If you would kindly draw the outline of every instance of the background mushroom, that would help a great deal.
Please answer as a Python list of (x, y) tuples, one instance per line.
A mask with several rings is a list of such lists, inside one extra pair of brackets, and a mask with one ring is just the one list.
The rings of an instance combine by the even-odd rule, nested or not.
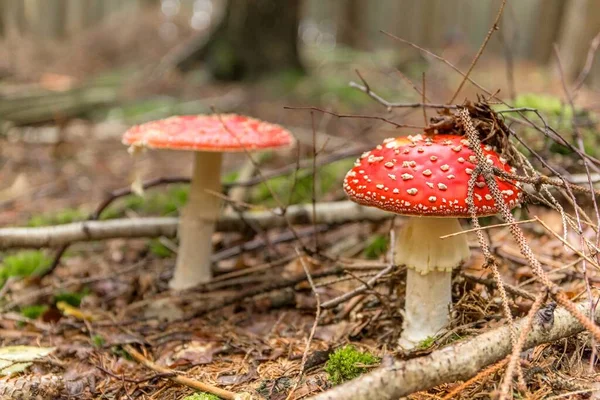
[[(467, 202), (468, 182), (477, 161), (465, 137), (456, 135), (441, 135), (427, 136), (418, 135), (387, 139), (373, 150), (362, 155), (344, 178), (344, 189), (350, 199), (361, 204), (412, 217), (397, 230), (395, 248), (396, 263), (407, 267), (405, 308), (403, 329), (400, 345), (405, 348), (410, 348), (429, 337), (435, 336), (449, 322), (449, 307), (451, 303), (451, 284), (452, 270), (469, 258), (469, 249), (466, 234), (456, 235), (443, 240), (439, 237), (462, 231), (458, 218), (469, 217)], [(497, 209), (482, 176), (479, 176), (474, 189), (474, 202), (478, 216), (495, 214)], [(520, 203), (521, 193), (518, 183), (497, 178), (496, 181), (508, 207), (512, 208)], [(515, 170), (489, 146), (481, 145), (487, 162), (508, 172)]]
[(240, 115), (227, 114), (225, 115), (201, 115), (177, 116), (150, 122), (130, 128), (124, 135), (122, 143), (136, 147), (195, 151), (195, 156), (188, 202), (181, 215), (178, 233), (180, 242), (174, 275), (170, 283), (170, 288), (178, 290), (185, 289), (211, 280), (212, 276), (210, 258), (212, 251), (212, 244), (211, 240), (216, 220), (220, 212), (221, 201), (213, 192), (221, 193), (221, 168), (223, 152), (238, 152), (279, 148), (289, 146), (292, 142), (292, 134), (280, 126)]

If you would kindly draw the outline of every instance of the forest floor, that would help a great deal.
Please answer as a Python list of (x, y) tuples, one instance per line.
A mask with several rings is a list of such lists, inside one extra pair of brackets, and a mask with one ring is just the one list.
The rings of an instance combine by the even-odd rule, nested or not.
[[(196, 392), (191, 387), (171, 381), (175, 373), (237, 393), (244, 392), (266, 399), (308, 398), (336, 384), (336, 373), (348, 373), (348, 378), (370, 370), (392, 358), (415, 358), (506, 324), (500, 298), (473, 233), (469, 234), (473, 256), (454, 278), (452, 322), (447, 332), (408, 355), (396, 350), (401, 329), (404, 270), (399, 267), (379, 281), (375, 287), (331, 309), (320, 309), (320, 305), (357, 287), (390, 264), (388, 250), (390, 223), (362, 221), (338, 225), (319, 225), (316, 239), (311, 226), (295, 226), (305, 243), (282, 239), (288, 230), (278, 227), (265, 232), (274, 244), (231, 254), (215, 263), (215, 282), (175, 294), (166, 285), (172, 274), (177, 244), (173, 239), (122, 239), (74, 244), (51, 274), (45, 274), (55, 253), (49, 250), (8, 250), (2, 253), (0, 349), (24, 344), (51, 349), (51, 354), (39, 359), (10, 376), (0, 378), (0, 396), (49, 398), (182, 399)], [(332, 112), (382, 116), (404, 123), (423, 124), (422, 109), (389, 112), (359, 91), (346, 87), (349, 80), (361, 81), (351, 72), (356, 67), (380, 93), (395, 100), (420, 101), (389, 66), (385, 68), (364, 60), (344, 67), (348, 74), (334, 75), (343, 60), (329, 63), (310, 78), (280, 76), (277, 82), (249, 86), (208, 84), (202, 76), (196, 85), (170, 76), (159, 89), (148, 88), (109, 110), (100, 119), (73, 119), (61, 130), (55, 123), (10, 129), (0, 140), (0, 226), (44, 226), (83, 220), (110, 191), (130, 185), (136, 168), (147, 178), (189, 175), (190, 156), (153, 150), (134, 163), (119, 138), (131, 123), (189, 109), (207, 112), (215, 103), (217, 109), (245, 113), (284, 125), (298, 135), (300, 150), (270, 155), (260, 160), (263, 173), (289, 164), (297, 157), (309, 159), (313, 151), (311, 112), (306, 110), (284, 110), (282, 106), (320, 107)], [(600, 377), (589, 333), (538, 346), (523, 353), (521, 363), (529, 398), (583, 398), (600, 389)], [(517, 219), (540, 218), (550, 230), (535, 222), (521, 226), (549, 278), (575, 302), (587, 298), (579, 254), (561, 242), (562, 216), (538, 204), (517, 210)], [(383, 138), (412, 132), (368, 119), (340, 118), (314, 110), (318, 140), (327, 144), (318, 157), (327, 158), (341, 151), (380, 143)], [(354, 156), (305, 173), (294, 186), (294, 172), (269, 181), (274, 191), (296, 203), (311, 203), (313, 181), (318, 183), (315, 202), (345, 200), (340, 183)], [(143, 198), (133, 195), (117, 200), (102, 217), (175, 216), (187, 197), (186, 185), (169, 185), (148, 190)], [(487, 230), (504, 283), (532, 295), (541, 288), (505, 226)], [(525, 64), (516, 67), (519, 92), (542, 92), (560, 97), (560, 83), (547, 87), (547, 75)], [(502, 368), (462, 389), (457, 398), (488, 398), (499, 389)], [(215, 254), (222, 254), (259, 236), (249, 231), (214, 235)], [(457, 81), (433, 66), (430, 71), (431, 98), (448, 98)], [(265, 185), (261, 184), (247, 190), (246, 202), (271, 207), (278, 205)], [(484, 86), (496, 88), (495, 82), (505, 69), (490, 61), (473, 77)], [(572, 154), (548, 151), (551, 161), (570, 173), (581, 174), (584, 170)], [(534, 302), (529, 298), (509, 293), (509, 306), (515, 318), (524, 318)], [(414, 399), (444, 398), (461, 384), (453, 382), (409, 396)], [(246, 159), (242, 156), (226, 158), (226, 180), (233, 181)], [(600, 103), (597, 95), (583, 90), (577, 105), (593, 113)], [(595, 267), (586, 271), (595, 298), (600, 276)], [(522, 132), (538, 148), (549, 149), (539, 133)], [(596, 119), (585, 140), (593, 152), (597, 143)], [(0, 87), (13, 93), (31, 85), (9, 82)], [(337, 350), (344, 357), (361, 361), (347, 365), (330, 356)], [(583, 209), (594, 216), (591, 200), (578, 198)], [(578, 249), (580, 236), (571, 232), (566, 239)], [(308, 255), (301, 250), (317, 241), (319, 250)], [(147, 367), (140, 356), (173, 373)], [(596, 234), (591, 226), (582, 235), (592, 241)], [(314, 278), (315, 289), (306, 280), (306, 268)], [(463, 95), (473, 99), (476, 90), (469, 87)], [(486, 224), (502, 222), (491, 217)], [(348, 344), (363, 354), (354, 354)], [(187, 399), (209, 399), (198, 395)]]

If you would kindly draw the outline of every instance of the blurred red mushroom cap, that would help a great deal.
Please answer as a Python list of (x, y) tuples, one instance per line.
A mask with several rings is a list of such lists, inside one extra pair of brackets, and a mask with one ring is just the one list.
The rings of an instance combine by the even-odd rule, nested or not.
[(262, 121), (254, 118), (233, 114), (223, 114), (219, 115), (199, 115), (175, 116), (134, 126), (123, 135), (123, 144), (143, 147), (179, 150), (223, 152), (267, 149), (289, 146), (292, 142), (292, 137), (289, 131), (278, 125)]
[[(464, 136), (452, 135), (434, 135), (430, 137), (417, 135), (413, 136), (387, 139), (373, 150), (365, 153), (356, 161), (355, 165), (347, 174), (344, 180), (344, 190), (351, 199), (359, 204), (375, 207), (398, 214), (446, 217), (469, 217), (467, 202), (468, 183), (477, 161), (468, 141)], [(474, 192), (474, 202), (478, 216), (491, 215), (498, 212), (497, 208), (483, 177), (479, 176), (476, 181)], [(507, 206), (512, 208), (520, 204), (522, 195), (519, 183), (497, 177), (496, 181)], [(499, 154), (490, 146), (482, 145), (482, 149), (488, 163), (508, 172), (515, 172)]]

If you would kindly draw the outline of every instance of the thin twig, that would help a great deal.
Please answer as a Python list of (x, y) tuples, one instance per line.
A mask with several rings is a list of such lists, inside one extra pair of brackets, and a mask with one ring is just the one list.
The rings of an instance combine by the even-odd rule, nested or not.
[(494, 22), (492, 26), (488, 32), (484, 40), (467, 71), (463, 79), (452, 97), (448, 103), (453, 103), (463, 87), (476, 64), (486, 47), (494, 31), (498, 30), (499, 28), (498, 24), (503, 13), (504, 8), (506, 4), (506, 0), (503, 0), (501, 5), (499, 9)]
[(496, 363), (491, 365), (483, 370), (473, 377), (462, 383), (454, 388), (443, 397), (442, 400), (449, 400), (463, 391), (470, 386), (476, 383), (483, 384), (488, 377), (494, 374), (504, 367), (507, 363), (510, 357), (507, 357), (502, 360)]
[(301, 265), (302, 265), (304, 272), (309, 283), (316, 300), (316, 312), (314, 321), (308, 338), (305, 347), (302, 358), (299, 374), (294, 385), (285, 400), (290, 400), (298, 386), (304, 374), (306, 363), (310, 349), (311, 344), (316, 331), (321, 314), (321, 301), (320, 296), (310, 273), (309, 269), (306, 264), (303, 256), (297, 247), (295, 250)]
[[(505, 283), (504, 282), (504, 287), (506, 291), (514, 295), (522, 297), (532, 301), (535, 300), (535, 296), (528, 292), (515, 286)], [(489, 279), (481, 278), (469, 275), (463, 273), (462, 275), (465, 279), (488, 286), (490, 286), (494, 288), (498, 288), (497, 280), (493, 279)]]
[(509, 223), (502, 223), (484, 226), (482, 227), (468, 229), (458, 232), (441, 236), (438, 238), (444, 239), (456, 236), (478, 231), (510, 226), (514, 224), (524, 224), (538, 221), (536, 218), (532, 218), (532, 219), (517, 221)]
[(317, 107), (298, 107), (284, 106), (284, 109), (297, 110), (307, 110), (318, 111), (322, 113), (334, 116), (340, 118), (363, 119), (379, 120), (394, 126), (397, 128), (412, 128), (422, 130), (424, 129), (424, 126), (413, 125), (411, 124), (403, 124), (397, 123), (388, 119), (384, 117), (367, 115), (345, 114), (341, 114), (325, 110), (321, 108)]
[(428, 102), (426, 103), (419, 102), (411, 103), (401, 103), (391, 102), (385, 99), (370, 89), (369, 85), (361, 85), (355, 82), (351, 81), (349, 84), (350, 87), (357, 89), (363, 92), (372, 98), (376, 101), (389, 109), (396, 108), (419, 108), (423, 107), (427, 108), (450, 109), (455, 109), (459, 106), (448, 104), (437, 104)]
[[(426, 75), (424, 71), (422, 74), (422, 99), (423, 105), (426, 101)], [(429, 122), (428, 121), (426, 107), (422, 107), (424, 122), (425, 126), (427, 126)]]
[(394, 39), (410, 46), (430, 56), (447, 65), (456, 72), (474, 85), (481, 90), (487, 94), (491, 96), (492, 93), (476, 82), (470, 77), (464, 73), (457, 67), (446, 59), (414, 43), (407, 40), (401, 38), (388, 32), (381, 30), (380, 32)]
[(313, 141), (312, 146), (312, 156), (313, 161), (312, 170), (312, 179), (311, 184), (312, 194), (311, 198), (312, 206), (313, 219), (314, 237), (313, 235), (314, 243), (314, 252), (319, 252), (319, 237), (317, 229), (316, 220), (316, 212), (317, 196), (316, 192), (317, 180), (317, 170), (316, 166), (317, 158), (316, 128), (315, 127), (314, 112), (312, 111), (309, 113), (311, 114), (312, 138)]
[(324, 309), (329, 309), (335, 307), (340, 304), (348, 300), (365, 292), (377, 282), (380, 278), (389, 273), (393, 270), (395, 266), (392, 261), (389, 266), (379, 272), (372, 278), (367, 281), (367, 285), (363, 284), (355, 289), (342, 295), (325, 302), (320, 306)]
[(148, 359), (130, 345), (127, 344), (122, 347), (131, 357), (144, 366), (160, 374), (165, 374), (165, 378), (170, 380), (178, 384), (182, 385), (201, 391), (213, 394), (227, 400), (233, 400), (250, 399), (250, 394), (240, 393), (240, 394), (233, 392), (205, 383), (196, 380), (185, 376), (175, 374), (175, 372), (167, 368), (158, 365)]
[(573, 97), (575, 98), (588, 76), (591, 70), (596, 53), (600, 45), (600, 32), (598, 32), (591, 42), (586, 58), (586, 60), (583, 68), (576, 80), (574, 84), (573, 91)]
[(153, 380), (159, 378), (168, 378), (177, 374), (175, 372), (163, 373), (157, 373), (145, 378), (135, 379), (125, 377), (124, 374), (118, 375), (115, 374), (109, 370), (100, 365), (92, 365), (96, 368), (108, 375), (114, 378), (125, 382), (139, 384)]

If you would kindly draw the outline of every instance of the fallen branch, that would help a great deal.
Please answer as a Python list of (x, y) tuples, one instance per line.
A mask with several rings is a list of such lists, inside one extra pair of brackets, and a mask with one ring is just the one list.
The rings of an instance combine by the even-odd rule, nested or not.
[[(512, 350), (509, 326), (505, 326), (488, 331), (480, 335), (457, 343), (433, 352), (426, 356), (404, 361), (397, 361), (316, 396), (312, 400), (338, 400), (397, 399), (415, 392), (429, 389), (441, 384), (469, 379), (487, 366), (505, 358)], [(554, 324), (546, 330), (536, 323), (528, 335), (523, 348), (528, 349), (545, 343), (549, 343), (582, 332), (585, 327), (564, 308), (557, 308), (554, 313)], [(590, 308), (589, 303), (579, 303), (576, 308), (580, 313), (587, 314)], [(517, 334), (524, 328), (526, 321), (522, 319), (514, 324)], [(596, 308), (594, 315), (596, 322), (600, 322), (600, 308)]]
[[(140, 218), (138, 219), (118, 219), (103, 221), (86, 221), (54, 226), (35, 228), (6, 228), (0, 229), (0, 249), (6, 249), (19, 247), (26, 248), (34, 248), (55, 247), (75, 242), (112, 239), (116, 238), (167, 237), (172, 237), (176, 235), (178, 218)], [(316, 222), (312, 216), (312, 204), (302, 204), (289, 206), (286, 210), (285, 215), (291, 224), (309, 224), (313, 223), (332, 225), (365, 220), (377, 221), (389, 218), (394, 215), (375, 208), (363, 207), (351, 201), (342, 201), (316, 204)], [(279, 227), (286, 227), (287, 223), (281, 212), (277, 210), (266, 210), (262, 211), (250, 211), (239, 214), (233, 213), (222, 216), (217, 223), (217, 231), (239, 231), (246, 228), (246, 222), (265, 229)]]

